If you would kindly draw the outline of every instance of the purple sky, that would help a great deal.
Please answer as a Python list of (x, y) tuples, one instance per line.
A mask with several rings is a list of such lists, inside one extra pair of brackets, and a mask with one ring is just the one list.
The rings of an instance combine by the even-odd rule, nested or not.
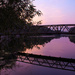
[(35, 0), (34, 3), (34, 4), (36, 7), (36, 9), (41, 10), (43, 14), (41, 17), (36, 17), (35, 16), (34, 21), (37, 21), (42, 20), (42, 24), (75, 24), (75, 0)]

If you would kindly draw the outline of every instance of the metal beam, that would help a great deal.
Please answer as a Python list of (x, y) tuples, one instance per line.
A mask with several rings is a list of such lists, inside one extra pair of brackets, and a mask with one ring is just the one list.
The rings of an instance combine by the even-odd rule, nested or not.
[(75, 24), (60, 24), (56, 25), (43, 25), (31, 26), (34, 27), (41, 27), (39, 28), (44, 27), (51, 29), (49, 30), (56, 31), (56, 33), (59, 33), (57, 31), (60, 31), (60, 33), (63, 32), (69, 32), (69, 31), (71, 27), (75, 27)]

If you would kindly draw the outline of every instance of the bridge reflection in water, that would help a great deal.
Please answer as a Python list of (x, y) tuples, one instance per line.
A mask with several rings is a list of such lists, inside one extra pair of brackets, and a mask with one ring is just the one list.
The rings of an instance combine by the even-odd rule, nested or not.
[[(49, 42), (53, 39), (56, 38), (60, 38), (60, 35), (55, 35), (55, 38), (54, 36), (50, 37), (32, 37), (34, 38), (30, 37), (23, 37), (15, 38), (11, 36), (12, 37), (8, 37), (8, 36), (3, 38), (3, 39), (0, 40), (0, 48), (1, 46), (0, 51), (0, 69), (2, 70), (4, 68), (10, 69), (9, 68), (14, 66), (15, 65), (16, 67), (16, 60), (22, 62), (31, 64), (41, 66), (53, 68), (65, 70), (74, 71), (75, 73), (75, 59), (63, 58), (54, 57), (44, 56), (32, 54), (22, 53), (16, 53), (19, 52), (27, 51), (26, 50), (27, 49), (31, 49), (35, 46), (42, 45)], [(68, 38), (69, 36), (70, 42), (71, 42), (75, 43), (75, 35), (73, 36), (69, 35)], [(27, 48), (25, 49), (24, 50), (24, 47)], [(15, 53), (17, 54), (14, 54)]]
[(31, 64), (41, 66), (53, 68), (60, 69), (64, 70), (75, 71), (75, 59), (63, 58), (62, 58), (58, 57), (60, 58), (56, 57), (44, 56), (31, 54), (25, 53), (19, 53), (17, 54), (18, 56), (17, 62), (18, 61)]

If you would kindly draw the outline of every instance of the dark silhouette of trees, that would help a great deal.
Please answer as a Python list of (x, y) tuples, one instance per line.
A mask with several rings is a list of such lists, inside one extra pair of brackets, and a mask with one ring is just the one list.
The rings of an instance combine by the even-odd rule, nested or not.
[(71, 27), (73, 28), (70, 28), (69, 33), (75, 33), (75, 27)]
[(75, 36), (69, 36), (69, 38), (70, 42), (75, 43)]
[(24, 27), (33, 25), (33, 21), (32, 20), (36, 15), (40, 16), (41, 15), (41, 11), (40, 10), (36, 10), (36, 9), (32, 2), (34, 1), (32, 0), (0, 0), (0, 31), (6, 30), (10, 29), (8, 30), (12, 29), (17, 28), (24, 28)]

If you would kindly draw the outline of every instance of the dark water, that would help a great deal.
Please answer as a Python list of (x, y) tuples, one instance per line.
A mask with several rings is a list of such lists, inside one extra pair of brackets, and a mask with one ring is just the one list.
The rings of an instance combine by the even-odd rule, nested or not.
[[(35, 36), (37, 37), (33, 36), (27, 37), (23, 36), (19, 37), (17, 35), (16, 39), (15, 37), (8, 36), (10, 37), (6, 36), (1, 36), (0, 43), (0, 75), (57, 75), (55, 74), (60, 75), (75, 75), (75, 71), (71, 71), (59, 69), (57, 69), (49, 67), (40, 66), (38, 65), (37, 67), (37, 65), (25, 63), (21, 61), (20, 62), (16, 60), (19, 58), (16, 56), (15, 55), (14, 53), (20, 52), (22, 53), (26, 53), (38, 55), (48, 56), (57, 57), (66, 58), (70, 58), (75, 59), (75, 35), (51, 35), (49, 36)], [(13, 53), (14, 55), (12, 55)]]

